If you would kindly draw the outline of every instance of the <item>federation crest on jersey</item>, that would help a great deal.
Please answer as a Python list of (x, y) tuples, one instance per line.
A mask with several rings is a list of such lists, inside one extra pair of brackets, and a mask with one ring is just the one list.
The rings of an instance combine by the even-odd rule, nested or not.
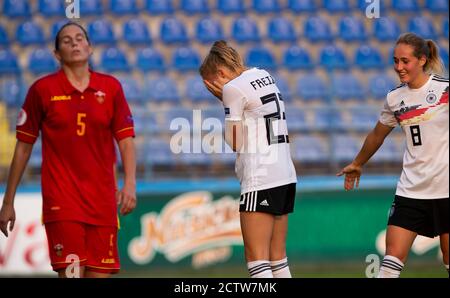
[(57, 244), (54, 246), (54, 250), (57, 256), (60, 257), (62, 256), (62, 252), (64, 247), (63, 246), (62, 244)]
[(426, 98), (427, 103), (432, 104), (436, 102), (437, 98), (437, 96), (433, 93), (429, 93)]
[(98, 91), (94, 94), (98, 102), (101, 104), (104, 102), (106, 94), (105, 93), (101, 91)]
[(17, 126), (21, 126), (26, 123), (27, 118), (27, 114), (25, 110), (23, 109), (21, 109), (18, 114), (16, 124)]

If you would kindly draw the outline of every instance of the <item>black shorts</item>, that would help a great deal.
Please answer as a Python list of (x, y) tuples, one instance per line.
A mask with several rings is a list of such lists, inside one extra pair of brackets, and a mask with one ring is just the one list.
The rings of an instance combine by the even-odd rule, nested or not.
[(445, 233), (449, 233), (450, 228), (449, 207), (449, 198), (437, 199), (412, 199), (396, 195), (390, 210), (389, 215), (388, 225), (398, 226), (417, 233), (420, 235), (432, 238)]
[(283, 185), (278, 187), (262, 190), (250, 192), (241, 195), (240, 200), (240, 205), (239, 212), (259, 212), (268, 213), (276, 215), (282, 215), (292, 213), (294, 209), (295, 196), (296, 192), (296, 182), (291, 184)]

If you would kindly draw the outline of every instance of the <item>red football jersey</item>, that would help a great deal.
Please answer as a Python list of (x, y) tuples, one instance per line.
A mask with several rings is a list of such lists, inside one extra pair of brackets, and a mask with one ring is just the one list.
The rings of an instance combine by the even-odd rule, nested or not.
[(116, 160), (114, 142), (127, 137), (134, 137), (133, 119), (121, 86), (118, 80), (111, 76), (91, 71), (89, 86), (82, 94), (71, 85), (63, 70), (61, 70), (37, 80), (30, 88), (17, 120), (16, 135), (18, 140), (33, 144), (42, 131), (42, 173), (43, 219), (44, 223), (63, 220), (78, 221), (95, 225), (117, 225), (117, 205), (115, 197), (114, 164)]

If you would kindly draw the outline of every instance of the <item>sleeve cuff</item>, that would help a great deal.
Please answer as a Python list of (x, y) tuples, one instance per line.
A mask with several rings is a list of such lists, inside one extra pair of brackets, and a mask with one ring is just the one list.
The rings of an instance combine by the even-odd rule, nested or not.
[(37, 140), (37, 136), (31, 134), (23, 131), (17, 130), (16, 131), (16, 138), (20, 141), (31, 144), (34, 144), (36, 141)]
[(127, 128), (126, 128), (119, 130), (115, 133), (115, 137), (117, 141), (119, 141), (125, 138), (130, 137), (135, 137), (134, 127), (129, 127)]

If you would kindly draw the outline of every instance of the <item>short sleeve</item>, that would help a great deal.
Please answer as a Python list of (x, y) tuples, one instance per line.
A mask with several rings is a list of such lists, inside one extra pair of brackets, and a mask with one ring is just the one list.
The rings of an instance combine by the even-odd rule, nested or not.
[(226, 84), (223, 89), (222, 100), (223, 98), (223, 103), (225, 111), (225, 120), (236, 121), (241, 121), (244, 110), (245, 104), (246, 99), (242, 92), (236, 87), (230, 84)]
[(394, 114), (390, 108), (387, 101), (385, 101), (385, 103), (381, 112), (379, 119), (380, 123), (381, 123), (384, 125), (391, 127), (396, 127), (398, 123), (396, 118)]
[(25, 101), (22, 107), (17, 116), (16, 129), (16, 138), (21, 141), (31, 144), (34, 144), (38, 137), (43, 117), (42, 99), (36, 89), (36, 85), (34, 83), (28, 91)]
[(114, 99), (114, 105), (113, 128), (114, 136), (117, 142), (127, 137), (135, 137), (133, 118), (130, 109), (126, 100), (124, 94), (122, 87), (118, 81), (119, 87), (118, 85), (118, 90)]

